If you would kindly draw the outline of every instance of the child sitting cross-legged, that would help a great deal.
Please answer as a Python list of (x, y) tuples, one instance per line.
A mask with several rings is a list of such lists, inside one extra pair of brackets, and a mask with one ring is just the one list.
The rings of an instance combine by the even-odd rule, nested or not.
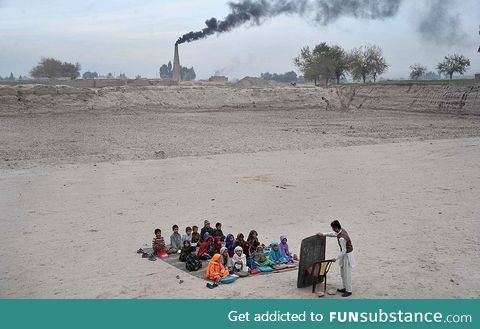
[(241, 277), (244, 277), (249, 275), (249, 268), (247, 267), (247, 263), (246, 256), (243, 252), (243, 248), (240, 246), (235, 247), (235, 248), (233, 257), (231, 258), (233, 265), (233, 274), (235, 274)]
[(255, 230), (251, 230), (248, 236), (247, 241), (251, 249), (249, 249), (253, 252), (255, 251), (258, 246), (260, 246), (260, 243), (258, 239), (258, 234)]
[(244, 240), (244, 235), (241, 233), (240, 232), (237, 236), (237, 238), (234, 243), (235, 247), (240, 246), (242, 247), (244, 254), (245, 252), (246, 257), (249, 257), (250, 253), (250, 246), (247, 241)]
[(226, 277), (229, 275), (229, 271), (224, 267), (222, 263), (223, 263), (222, 256), (219, 254), (215, 254), (210, 261), (206, 270), (205, 274), (205, 278), (211, 280), (212, 280), (216, 283), (221, 281), (221, 279)]
[(226, 237), (225, 236), (223, 233), (222, 228), (222, 224), (219, 222), (217, 222), (215, 226), (215, 228), (213, 232), (213, 236), (215, 237), (219, 236), (221, 240), (221, 242), (224, 242)]
[(164, 239), (161, 234), (161, 230), (157, 228), (157, 229), (153, 230), (155, 235), (152, 241), (152, 246), (153, 252), (150, 256), (149, 259), (151, 260), (155, 260), (155, 257), (163, 257), (167, 256), (166, 246), (165, 243)]
[(280, 241), (279, 248), (284, 258), (286, 259), (288, 263), (294, 263), (295, 256), (290, 253), (287, 242), (287, 238), (285, 235), (281, 235), (283, 236), (280, 236)]
[(228, 249), (226, 247), (222, 247), (220, 250), (220, 254), (222, 255), (223, 260), (222, 265), (229, 270), (229, 271), (231, 274), (233, 270), (233, 266), (231, 258), (228, 253)]
[(182, 235), (181, 240), (182, 238), (182, 243), (186, 240), (190, 241), (191, 244), (192, 242), (192, 228), (188, 226), (187, 228), (186, 226), (186, 231), (185, 229), (186, 234)]
[(181, 250), (182, 246), (182, 240), (181, 236), (178, 232), (179, 229), (177, 224), (172, 226), (173, 233), (170, 238), (170, 247), (168, 251), (169, 254), (173, 254), (178, 252)]
[(200, 233), (198, 231), (198, 226), (194, 225), (192, 227), (192, 236), (191, 243), (196, 245), (200, 243)]
[(207, 236), (206, 240), (200, 244), (200, 246), (197, 255), (200, 259), (205, 260), (211, 259), (214, 254), (215, 254), (216, 250), (216, 246), (214, 242), (214, 240), (212, 236)]
[(235, 244), (235, 240), (233, 234), (228, 234), (225, 241), (225, 246), (227, 249), (229, 256), (232, 257), (234, 253)]
[(268, 256), (266, 256), (264, 252), (264, 248), (262, 246), (258, 246), (255, 251), (254, 253), (253, 251), (252, 257), (254, 261), (257, 266), (266, 266), (273, 265), (273, 262), (269, 260)]
[(271, 249), (269, 255), (269, 260), (273, 262), (274, 265), (287, 264), (288, 261), (284, 258), (282, 253), (277, 242), (272, 242), (271, 245)]
[(186, 240), (183, 242), (183, 246), (180, 253), (179, 260), (183, 262), (186, 262), (187, 258), (187, 256), (191, 253), (196, 251), (196, 248), (192, 246), (189, 240)]

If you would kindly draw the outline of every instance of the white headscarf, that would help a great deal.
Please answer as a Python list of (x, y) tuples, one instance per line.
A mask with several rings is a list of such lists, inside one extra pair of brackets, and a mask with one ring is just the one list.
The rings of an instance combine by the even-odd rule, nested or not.
[[(235, 268), (241, 271), (248, 271), (248, 268), (246, 262), (246, 256), (243, 252), (243, 248), (241, 246), (237, 246), (234, 250), (234, 254), (232, 258), (233, 264)], [(238, 256), (237, 252), (238, 250), (242, 251), (242, 252), (241, 256)]]

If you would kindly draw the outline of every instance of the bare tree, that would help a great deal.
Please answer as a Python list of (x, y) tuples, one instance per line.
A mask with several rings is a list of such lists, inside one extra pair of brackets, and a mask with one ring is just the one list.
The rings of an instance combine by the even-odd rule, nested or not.
[(363, 45), (362, 47), (352, 49), (349, 54), (349, 71), (354, 81), (362, 80), (364, 84), (370, 72), (370, 70), (365, 53)]
[(367, 47), (367, 56), (371, 70), (371, 75), (375, 84), (377, 76), (382, 74), (388, 69), (388, 65), (386, 62), (385, 58), (383, 56), (383, 52), (382, 50), (379, 46), (374, 45), (368, 46)]
[(383, 56), (381, 48), (375, 45), (369, 45), (367, 46), (361, 46), (361, 47), (352, 49), (349, 55), (349, 71), (352, 76), (354, 80), (361, 80), (365, 83), (367, 78), (371, 77), (375, 83), (377, 76), (383, 73), (387, 70), (388, 66), (384, 57)]
[(424, 76), (425, 76), (427, 69), (428, 68), (419, 64), (414, 64), (410, 66), (411, 73), (410, 71), (410, 79), (415, 80), (417, 80)]
[(345, 73), (347, 73), (349, 69), (349, 59), (347, 54), (345, 50), (339, 46), (335, 45), (330, 48), (331, 67), (332, 66), (333, 73), (336, 79), (336, 83), (339, 84), (342, 77), (345, 77)]
[(305, 79), (306, 80), (314, 81), (315, 85), (317, 85), (317, 81), (319, 78), (320, 73), (315, 62), (314, 57), (308, 46), (301, 48), (301, 54), (293, 59), (294, 63), (299, 69), (302, 72)]
[(441, 73), (449, 74), (450, 79), (451, 81), (454, 73), (458, 73), (462, 75), (466, 72), (466, 70), (470, 65), (470, 60), (462, 55), (454, 54), (453, 55), (445, 56), (444, 61), (437, 65), (437, 70)]

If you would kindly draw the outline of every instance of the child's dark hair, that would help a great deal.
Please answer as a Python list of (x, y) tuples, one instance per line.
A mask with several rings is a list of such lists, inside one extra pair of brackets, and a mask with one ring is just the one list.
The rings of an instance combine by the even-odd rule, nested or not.
[(341, 225), (339, 221), (337, 220), (335, 220), (331, 222), (331, 227), (334, 228), (341, 229)]
[(192, 231), (192, 228), (189, 226), (187, 226), (185, 231), (188, 232), (188, 231)]
[(219, 222), (218, 221), (215, 225), (216, 228), (218, 228), (222, 226), (223, 225)]
[(193, 224), (192, 229), (198, 229), (198, 226), (194, 225)]
[(158, 228), (154, 230), (154, 233), (155, 235), (160, 232), (161, 234), (161, 230)]
[(177, 226), (176, 224), (172, 226), (172, 230), (178, 229), (178, 224)]

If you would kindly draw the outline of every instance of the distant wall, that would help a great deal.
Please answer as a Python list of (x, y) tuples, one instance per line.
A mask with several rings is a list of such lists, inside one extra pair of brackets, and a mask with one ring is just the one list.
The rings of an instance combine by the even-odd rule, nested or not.
[(178, 84), (177, 82), (169, 80), (149, 79), (129, 79), (125, 80), (115, 79), (79, 79), (75, 80), (51, 79), (39, 79), (37, 80), (26, 80), (18, 81), (0, 80), (0, 85), (11, 85), (9, 86), (18, 85), (30, 84), (53, 85), (65, 85), (78, 88), (97, 88), (121, 86), (170, 86)]

